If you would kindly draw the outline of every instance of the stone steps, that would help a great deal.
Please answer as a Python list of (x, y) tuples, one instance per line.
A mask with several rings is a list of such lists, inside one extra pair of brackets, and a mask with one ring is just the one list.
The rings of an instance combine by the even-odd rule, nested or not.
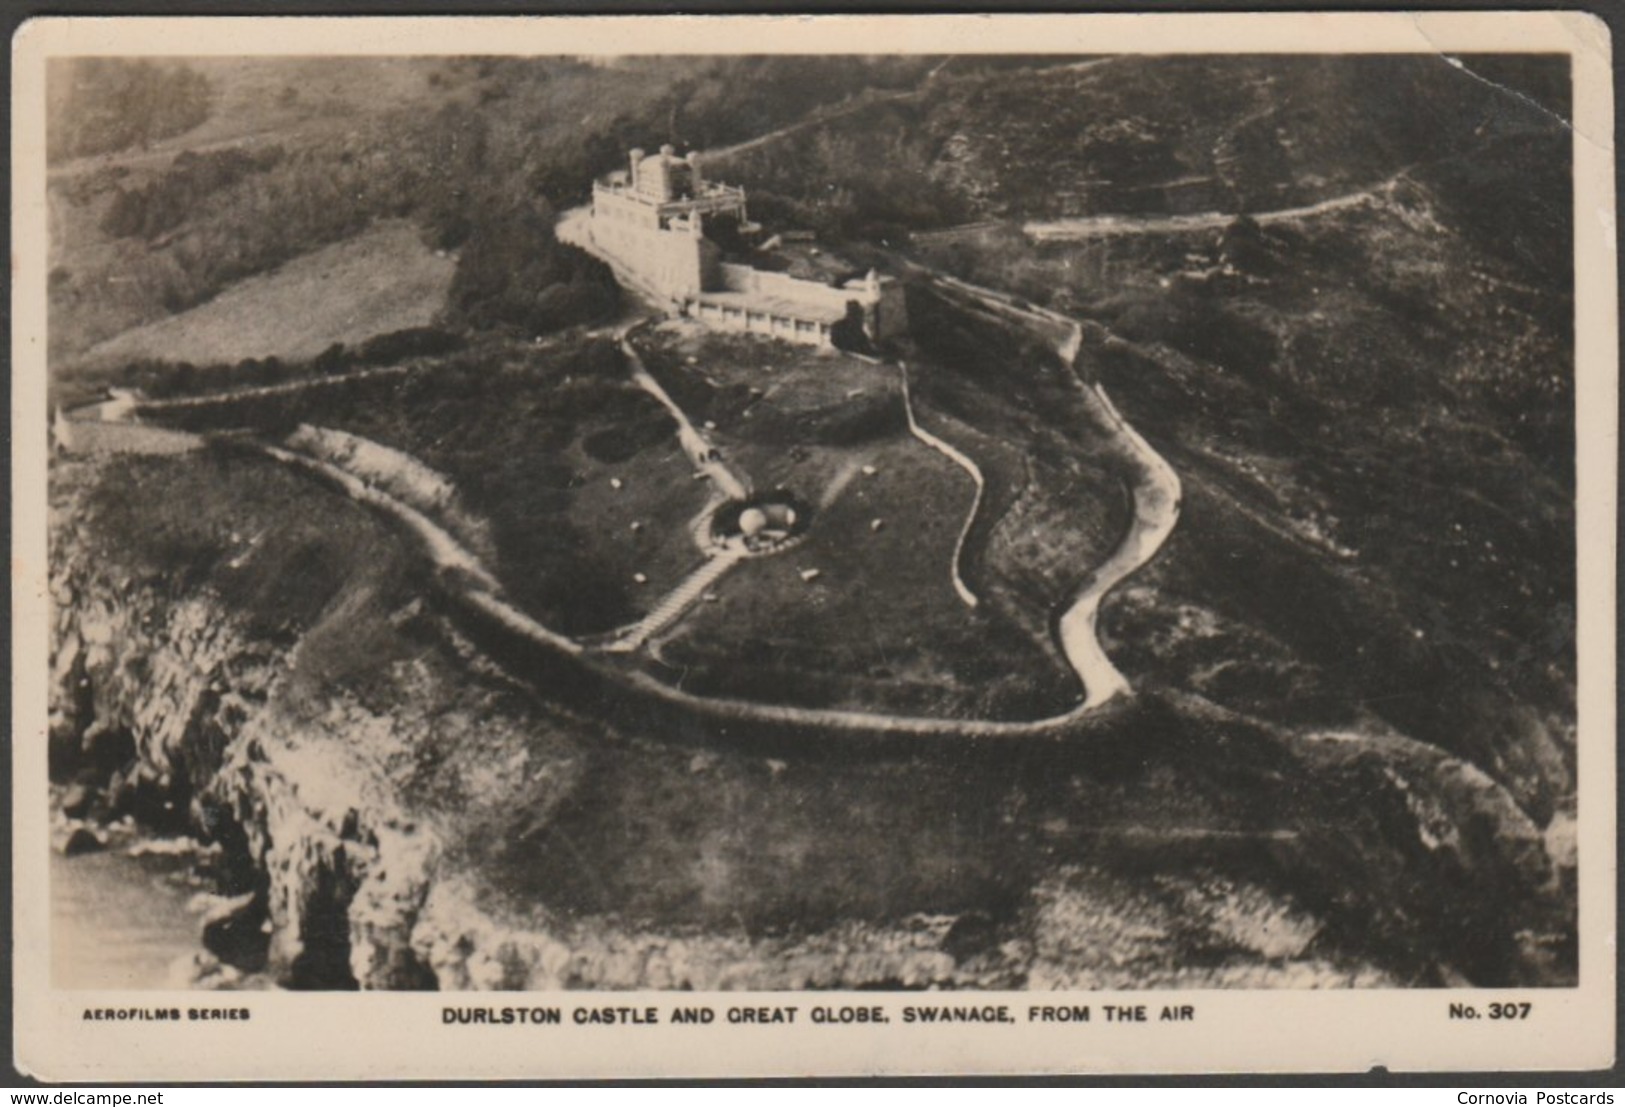
[(719, 552), (691, 574), (640, 621), (627, 628), (603, 647), (606, 652), (631, 652), (641, 647), (648, 639), (674, 621), (699, 599), (702, 593), (725, 573), (746, 556), (742, 551), (728, 549)]

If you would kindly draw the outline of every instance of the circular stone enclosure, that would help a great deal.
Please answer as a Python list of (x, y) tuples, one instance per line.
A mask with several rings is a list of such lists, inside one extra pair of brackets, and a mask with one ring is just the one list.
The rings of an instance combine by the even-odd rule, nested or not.
[(812, 512), (808, 504), (784, 489), (775, 489), (744, 500), (730, 501), (720, 506), (712, 516), (711, 533), (714, 540), (721, 543), (742, 542), (746, 549), (755, 553), (770, 552), (806, 531)]

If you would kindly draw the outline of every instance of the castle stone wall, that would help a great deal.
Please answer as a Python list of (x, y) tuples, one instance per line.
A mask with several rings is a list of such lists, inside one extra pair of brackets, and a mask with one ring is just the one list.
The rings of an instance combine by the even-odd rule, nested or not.
[(634, 273), (653, 290), (672, 299), (682, 299), (696, 294), (718, 281), (717, 270), (720, 259), (720, 248), (705, 239), (632, 221), (625, 221), (595, 210), (592, 228), (593, 242), (622, 266)]

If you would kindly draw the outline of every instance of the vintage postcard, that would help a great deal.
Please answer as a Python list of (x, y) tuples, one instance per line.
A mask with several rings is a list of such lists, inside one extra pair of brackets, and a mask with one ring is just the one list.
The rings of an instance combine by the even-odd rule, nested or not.
[(1333, 15), (37, 19), (13, 41), (14, 824), (17, 1060), (42, 1080), (372, 1079), (1607, 1068), (1615, 1040), (1614, 566), (1617, 352), (1610, 38), (1603, 22), (1576, 12)]

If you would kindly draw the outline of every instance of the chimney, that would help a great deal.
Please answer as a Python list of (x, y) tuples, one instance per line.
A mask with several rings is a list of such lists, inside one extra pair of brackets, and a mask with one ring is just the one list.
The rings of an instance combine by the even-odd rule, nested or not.
[(669, 161), (673, 156), (675, 152), (675, 148), (670, 144), (664, 144), (659, 148), (659, 152), (663, 160)]
[(639, 183), (638, 178), (639, 166), (645, 155), (645, 151), (640, 148), (633, 148), (629, 153), (630, 171), (629, 180), (631, 189), (637, 189)]
[(695, 196), (699, 196), (702, 192), (703, 181), (700, 160), (700, 154), (696, 151), (691, 151), (687, 157), (687, 162), (690, 168), (692, 189)]

